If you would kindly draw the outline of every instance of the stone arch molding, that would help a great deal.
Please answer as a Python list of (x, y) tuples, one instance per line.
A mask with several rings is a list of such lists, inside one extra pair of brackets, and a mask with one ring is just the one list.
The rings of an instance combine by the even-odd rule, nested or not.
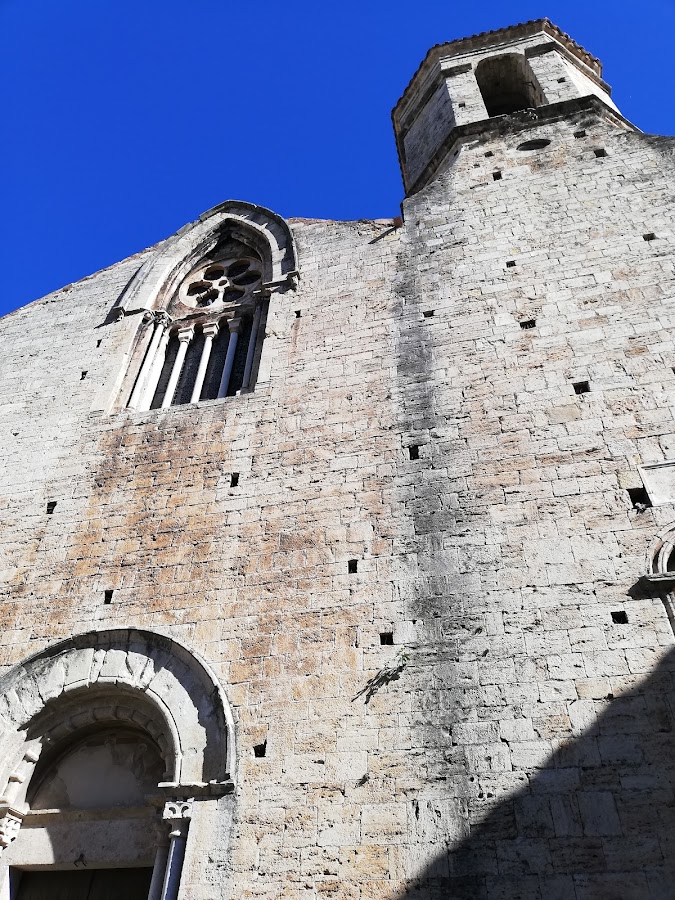
[(297, 276), (297, 256), (293, 235), (284, 219), (266, 208), (242, 201), (229, 200), (222, 203), (200, 216), (197, 221), (186, 226), (175, 235), (162, 243), (137, 272), (116, 304), (113, 312), (119, 317), (143, 311), (160, 311), (164, 309), (181, 281), (197, 263), (215, 247), (224, 232), (257, 250), (263, 262), (264, 288), (284, 286), (295, 287)]
[(22, 662), (0, 678), (0, 780), (5, 802), (21, 801), (21, 785), (26, 786), (32, 770), (42, 751), (76, 730), (92, 725), (127, 724), (147, 731), (157, 743), (165, 759), (167, 782), (161, 784), (175, 796), (217, 795), (231, 791), (235, 757), (233, 717), (222, 690), (212, 670), (177, 640), (146, 630), (118, 629), (81, 634), (49, 647)]

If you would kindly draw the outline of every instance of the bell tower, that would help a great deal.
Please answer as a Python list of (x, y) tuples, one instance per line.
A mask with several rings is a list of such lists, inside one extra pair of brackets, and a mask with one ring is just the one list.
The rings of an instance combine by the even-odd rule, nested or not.
[(394, 109), (392, 115), (406, 194), (410, 195), (423, 187), (442, 169), (452, 164), (459, 143), (468, 136), (509, 127), (509, 116), (519, 125), (530, 120), (535, 124), (576, 110), (586, 105), (597, 105), (625, 124), (610, 96), (610, 87), (603, 80), (601, 63), (546, 18), (434, 46), (429, 52)]

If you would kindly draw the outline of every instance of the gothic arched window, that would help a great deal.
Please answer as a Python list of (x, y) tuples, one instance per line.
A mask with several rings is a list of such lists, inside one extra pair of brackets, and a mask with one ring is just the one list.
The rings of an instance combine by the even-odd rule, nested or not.
[(165, 407), (225, 397), (250, 388), (254, 380), (256, 357), (262, 343), (263, 331), (260, 327), (264, 317), (263, 263), (250, 249), (231, 239), (221, 242), (189, 272), (179, 285), (169, 304), (169, 312), (155, 314), (155, 329), (128, 405), (143, 409)]
[(91, 409), (110, 412), (126, 407), (142, 411), (222, 398), (251, 391), (256, 383), (269, 378), (269, 367), (261, 364), (266, 320), (276, 295), (297, 287), (296, 253), (292, 234), (285, 220), (268, 210), (242, 201), (227, 201), (204, 214), (151, 252), (113, 306), (106, 324), (120, 323), (127, 333), (118, 339), (123, 351), (123, 370), (114, 371)]

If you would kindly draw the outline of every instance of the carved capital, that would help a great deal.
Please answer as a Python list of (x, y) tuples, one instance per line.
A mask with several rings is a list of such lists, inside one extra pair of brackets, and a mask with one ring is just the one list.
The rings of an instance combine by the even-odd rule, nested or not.
[(172, 800), (165, 803), (162, 815), (163, 819), (170, 822), (188, 820), (192, 818), (193, 798), (183, 800)]
[(162, 326), (167, 329), (171, 324), (173, 320), (166, 312), (162, 310), (154, 313), (155, 320), (157, 324)]
[(237, 317), (230, 319), (227, 323), (230, 333), (231, 334), (236, 333), (238, 334), (241, 328), (242, 324), (242, 318)]
[(169, 834), (170, 838), (186, 837), (192, 815), (193, 798), (183, 800), (172, 800), (165, 803), (161, 818), (168, 823), (170, 829)]
[(217, 335), (219, 328), (219, 323), (215, 322), (213, 323), (209, 323), (202, 326), (202, 332), (206, 338), (213, 338)]
[(7, 848), (16, 838), (20, 829), (22, 822), (22, 817), (15, 811), (6, 809), (0, 813), (0, 850)]
[(193, 325), (188, 327), (184, 327), (179, 329), (176, 334), (179, 342), (185, 342), (187, 343), (191, 340), (194, 333), (194, 329)]

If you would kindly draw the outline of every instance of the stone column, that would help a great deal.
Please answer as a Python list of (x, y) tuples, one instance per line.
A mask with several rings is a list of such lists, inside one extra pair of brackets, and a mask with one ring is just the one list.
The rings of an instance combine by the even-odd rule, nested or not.
[(211, 353), (213, 340), (218, 331), (218, 323), (212, 323), (203, 326), (202, 331), (204, 335), (204, 343), (201, 357), (191, 397), (191, 403), (195, 403), (199, 401), (209, 360)]
[(241, 326), (241, 318), (233, 318), (227, 322), (230, 334), (224, 368), (217, 397), (222, 398), (226, 396), (232, 371), (237, 344), (239, 331)]
[(128, 408), (136, 408), (140, 399), (143, 394), (143, 388), (152, 367), (152, 365), (162, 333), (162, 329), (155, 313), (145, 313), (143, 322), (148, 321), (153, 322), (153, 333), (128, 404)]
[(145, 371), (146, 366), (144, 362), (144, 377), (137, 408), (142, 411), (149, 409), (160, 377), (165, 357), (166, 349), (170, 336), (169, 328), (172, 320), (165, 312), (158, 312), (156, 316), (157, 325), (155, 334), (153, 334), (153, 343), (157, 335), (157, 344), (152, 360), (146, 357), (147, 364), (147, 375)]
[(165, 804), (162, 818), (170, 824), (170, 828), (168, 854), (161, 896), (161, 900), (177, 900), (180, 884), (188, 830), (192, 812), (193, 799), (179, 801), (170, 801)]
[(195, 329), (191, 326), (179, 330), (177, 334), (179, 345), (178, 351), (173, 366), (161, 407), (166, 408), (170, 406), (172, 402), (180, 375), (189, 343), (192, 338)]
[(167, 868), (168, 855), (169, 851), (169, 840), (163, 839), (159, 845), (156, 852), (151, 882), (147, 900), (161, 900), (162, 896), (163, 884)]
[(246, 358), (245, 368), (242, 386), (242, 390), (249, 388), (250, 384), (251, 374), (256, 345), (262, 310), (263, 299), (258, 299), (255, 310)]

